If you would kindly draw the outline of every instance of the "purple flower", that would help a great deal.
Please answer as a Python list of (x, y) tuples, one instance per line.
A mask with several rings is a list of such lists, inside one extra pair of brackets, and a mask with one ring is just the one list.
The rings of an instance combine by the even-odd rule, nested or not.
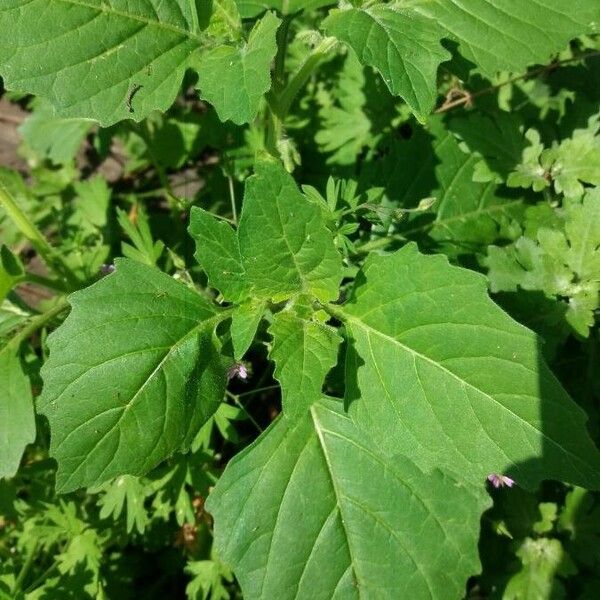
[(510, 478), (508, 476), (495, 474), (491, 474), (487, 476), (487, 480), (497, 489), (504, 486), (511, 487), (516, 483)]
[(227, 374), (229, 381), (236, 377), (241, 380), (245, 381), (248, 376), (248, 370), (246, 366), (243, 362), (237, 362), (229, 367)]

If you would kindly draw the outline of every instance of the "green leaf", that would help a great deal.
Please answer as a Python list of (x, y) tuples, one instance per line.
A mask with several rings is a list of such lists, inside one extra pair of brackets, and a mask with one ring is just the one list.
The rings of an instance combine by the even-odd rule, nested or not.
[(203, 53), (198, 68), (198, 87), (201, 97), (212, 104), (222, 121), (230, 120), (237, 124), (241, 124), (253, 121), (257, 114), (261, 98), (271, 87), (270, 65), (277, 51), (276, 32), (281, 21), (269, 11), (254, 27), (250, 34), (248, 42), (236, 47), (225, 45), (218, 46)]
[(566, 495), (564, 506), (558, 520), (558, 528), (561, 533), (566, 533), (568, 537), (565, 543), (569, 554), (579, 562), (593, 569), (600, 563), (600, 508), (593, 493), (577, 486)]
[(542, 598), (556, 598), (565, 597), (565, 592), (563, 586), (557, 578), (558, 574), (571, 575), (576, 573), (576, 569), (563, 549), (560, 541), (556, 539), (541, 538), (537, 539), (525, 538), (517, 553), (523, 564), (522, 570), (510, 579), (502, 597), (507, 600), (536, 600)]
[(486, 262), (492, 291), (513, 291), (519, 288), (531, 291), (543, 291), (548, 297), (561, 301), (568, 299), (565, 316), (566, 320), (577, 333), (586, 337), (594, 323), (594, 312), (600, 305), (600, 187), (589, 191), (582, 200), (575, 199), (565, 203), (565, 207), (556, 213), (556, 222), (538, 224), (541, 212), (535, 206), (527, 211), (525, 227), (534, 238), (523, 236), (512, 245), (501, 247), (489, 246)]
[(454, 243), (461, 247), (468, 245), (486, 246), (507, 235), (507, 230), (511, 222), (523, 212), (525, 197), (512, 193), (492, 182), (474, 182), (477, 165), (480, 159), (476, 154), (464, 152), (453, 134), (443, 126), (443, 121), (437, 118), (431, 118), (428, 124), (428, 130), (417, 129), (410, 141), (394, 144), (387, 158), (373, 168), (369, 181), (376, 185), (385, 185), (387, 199), (397, 207), (415, 209), (424, 198), (433, 197), (436, 203), (426, 212), (417, 211), (398, 225), (401, 232), (410, 238), (419, 236), (426, 232), (431, 238), (440, 243)]
[(42, 370), (44, 389), (39, 401), (39, 410), (48, 417), (51, 431), (50, 454), (58, 461), (57, 490), (64, 492), (86, 486), (96, 485), (122, 474), (141, 475), (177, 451), (188, 447), (200, 427), (215, 411), (223, 397), (226, 377), (215, 332), (216, 325), (227, 316), (187, 287), (155, 269), (133, 261), (121, 259), (116, 262), (116, 272), (88, 288), (70, 296), (72, 311), (64, 323), (47, 339), (50, 355)]
[(526, 136), (531, 144), (523, 149), (520, 162), (509, 176), (507, 181), (508, 185), (515, 187), (531, 187), (536, 191), (540, 191), (553, 184), (557, 193), (562, 193), (565, 197), (572, 198), (582, 195), (585, 190), (583, 184), (600, 185), (600, 138), (598, 117), (593, 117), (587, 128), (575, 130), (572, 136), (546, 150), (540, 142), (540, 134), (535, 130), (529, 130)]
[(154, 110), (166, 111), (173, 102), (181, 84), (186, 69), (191, 66), (192, 54), (200, 48), (201, 39), (198, 27), (195, 3), (184, 0), (148, 0), (133, 3), (128, 0), (33, 0), (29, 2), (8, 0), (0, 13), (0, 29), (5, 33), (0, 51), (0, 72), (8, 89), (35, 94), (50, 100), (61, 117), (94, 119), (105, 127), (129, 117), (139, 122)]
[(300, 10), (310, 10), (333, 4), (335, 4), (335, 0), (236, 0), (240, 13), (243, 18), (251, 18), (256, 16), (267, 9), (273, 9), (277, 10), (283, 14), (293, 14)]
[(592, 487), (600, 487), (600, 455), (586, 432), (584, 413), (569, 397), (540, 358), (536, 335), (514, 321), (491, 301), (486, 292), (486, 279), (481, 274), (448, 265), (446, 257), (420, 255), (413, 243), (388, 256), (371, 255), (366, 262), (350, 301), (335, 313), (345, 321), (352, 344), (348, 369), (358, 362), (358, 390), (349, 388), (350, 414), (361, 421), (389, 455), (403, 454), (426, 468), (436, 467), (454, 472), (463, 481), (482, 481), (490, 473), (507, 473), (523, 487), (534, 487), (541, 479), (558, 479)]
[(56, 164), (64, 164), (74, 159), (82, 142), (94, 124), (87, 119), (75, 118), (64, 118), (57, 116), (51, 104), (47, 100), (38, 103), (32, 113), (19, 128), (19, 132), (29, 148), (35, 152), (43, 159), (47, 159)]
[(435, 22), (418, 14), (414, 10), (394, 7), (387, 5), (376, 5), (366, 9), (354, 9), (335, 11), (322, 23), (327, 32), (346, 43), (355, 51), (362, 62), (373, 67), (380, 73), (392, 94), (401, 96), (415, 113), (422, 119), (432, 110), (437, 94), (435, 82), (438, 67), (440, 63), (450, 59), (451, 54), (440, 45), (440, 30)]
[(0, 478), (13, 476), (18, 468), (26, 445), (35, 441), (36, 430), (33, 406), (33, 399), (29, 380), (22, 369), (18, 353), (12, 345), (9, 344), (0, 349)]
[(218, 555), (232, 566), (248, 600), (267, 599), (396, 598), (400, 589), (407, 598), (436, 597), (458, 598), (463, 594), (466, 577), (480, 569), (476, 550), (480, 513), (490, 503), (481, 486), (479, 490), (465, 487), (438, 471), (425, 473), (403, 456), (391, 461), (381, 454), (378, 441), (365, 434), (344, 415), (340, 401), (324, 400), (316, 404), (299, 421), (281, 418), (251, 446), (232, 460), (207, 501), (207, 509), (215, 517), (215, 541)]
[(19, 257), (12, 253), (8, 247), (2, 244), (0, 247), (0, 303), (4, 300), (12, 288), (18, 283), (24, 279), (25, 271), (24, 267)]
[(247, 351), (255, 337), (257, 329), (265, 310), (267, 304), (263, 301), (255, 301), (251, 300), (236, 306), (232, 314), (232, 321), (230, 331), (234, 349), (234, 358), (239, 361)]
[(99, 499), (98, 504), (101, 508), (99, 517), (103, 519), (111, 517), (116, 521), (125, 510), (126, 516), (126, 526), (127, 534), (135, 530), (143, 534), (149, 520), (148, 515), (144, 507), (144, 502), (150, 492), (139, 478), (128, 475), (122, 475), (114, 480), (104, 484), (97, 490), (89, 490), (93, 492), (100, 491), (105, 493)]
[(192, 208), (189, 232), (196, 241), (196, 259), (208, 275), (210, 283), (229, 301), (239, 301), (247, 297), (283, 299), (297, 293), (308, 293), (324, 301), (336, 299), (342, 274), (341, 258), (334, 245), (332, 233), (326, 228), (320, 208), (309, 201), (298, 189), (293, 179), (280, 164), (273, 161), (257, 163), (255, 174), (246, 181), (243, 209), (237, 233), (227, 224), (199, 208)]
[(377, 4), (364, 9), (350, 9), (332, 12), (323, 24), (326, 31), (342, 40), (355, 50), (364, 63), (372, 66), (381, 73), (391, 92), (402, 97), (421, 120), (433, 109), (437, 88), (437, 70), (440, 63), (450, 58), (450, 54), (440, 44), (442, 38), (456, 42), (462, 56), (477, 67), (485, 76), (490, 77), (503, 70), (519, 72), (533, 62), (547, 63), (552, 53), (563, 49), (572, 38), (584, 33), (593, 32), (600, 16), (597, 0), (579, 0), (575, 6), (566, 7), (563, 0), (542, 0), (532, 3), (515, 0), (470, 0), (467, 5), (443, 0), (432, 0), (427, 2)]
[(226, 586), (233, 581), (233, 575), (227, 567), (219, 562), (211, 560), (191, 561), (185, 566), (185, 572), (193, 577), (186, 587), (186, 595), (189, 600), (229, 600), (231, 596)]
[(242, 24), (238, 8), (235, 0), (212, 0), (209, 2), (203, 2), (199, 8), (200, 12), (200, 17), (202, 20), (202, 11), (213, 9), (209, 19), (204, 32), (214, 37), (228, 39), (236, 41), (240, 38), (242, 30)]
[(273, 338), (270, 356), (276, 363), (274, 376), (281, 383), (283, 411), (289, 418), (304, 414), (311, 405), (322, 397), (322, 389), (326, 374), (337, 364), (338, 347), (342, 340), (335, 329), (314, 319), (297, 315), (291, 309), (277, 313), (269, 330)]

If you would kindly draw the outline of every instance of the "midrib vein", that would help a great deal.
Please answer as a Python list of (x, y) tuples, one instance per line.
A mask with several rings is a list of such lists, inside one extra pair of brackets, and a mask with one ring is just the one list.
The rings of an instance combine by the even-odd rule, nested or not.
[[(478, 388), (471, 383), (445, 367), (440, 363), (404, 344), (395, 338), (384, 333), (368, 325), (356, 317), (340, 310), (341, 315), (347, 321), (363, 329), (368, 335), (374, 335), (401, 348), (410, 354), (434, 366), (456, 380), (462, 385), (471, 389), (491, 401), (503, 410), (511, 414), (521, 424), (532, 430), (543, 438), (549, 443), (572, 458), (574, 462), (586, 464), (579, 456), (561, 445), (545, 433), (517, 414), (490, 394)], [(573, 465), (576, 470), (583, 475), (583, 473)]]

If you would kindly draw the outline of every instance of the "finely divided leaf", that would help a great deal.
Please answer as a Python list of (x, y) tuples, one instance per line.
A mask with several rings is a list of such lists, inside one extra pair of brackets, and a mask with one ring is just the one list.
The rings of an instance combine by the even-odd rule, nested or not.
[(3, 34), (0, 50), (0, 72), (7, 88), (35, 94), (49, 99), (63, 118), (81, 117), (99, 121), (104, 127), (126, 118), (141, 120), (154, 110), (166, 111), (173, 102), (192, 54), (200, 47), (200, 41), (195, 4), (186, 0), (85, 0), (32, 0), (25, 2), (18, 0), (5, 0), (0, 8), (0, 30)]
[(322, 389), (326, 374), (336, 365), (339, 345), (342, 340), (335, 329), (323, 323), (296, 315), (292, 310), (277, 313), (269, 330), (273, 338), (270, 356), (276, 363), (274, 376), (281, 383), (283, 411), (286, 416), (293, 417), (304, 414), (311, 405), (322, 397)]
[(71, 296), (72, 311), (65, 323), (50, 336), (48, 342), (50, 355), (42, 370), (44, 385), (38, 408), (49, 418), (51, 433), (51, 455), (58, 461), (57, 488), (62, 492), (98, 484), (122, 474), (143, 474), (175, 452), (187, 447), (201, 426), (215, 411), (223, 397), (226, 378), (214, 329), (226, 315), (187, 287), (155, 269), (134, 261), (122, 259), (116, 262), (116, 272), (90, 287)]
[(350, 412), (378, 441), (388, 455), (403, 454), (425, 467), (453, 470), (462, 481), (481, 481), (490, 473), (506, 473), (525, 487), (535, 486), (541, 479), (557, 479), (591, 487), (600, 487), (600, 455), (586, 432), (584, 412), (571, 400), (543, 362), (535, 335), (506, 315), (487, 297), (485, 276), (449, 265), (445, 256), (422, 256), (412, 243), (390, 256), (371, 255), (365, 264), (352, 298), (339, 312), (352, 338), (352, 365), (358, 364), (358, 385), (362, 396), (350, 403)]
[(29, 379), (23, 372), (18, 354), (13, 346), (8, 344), (0, 352), (0, 479), (4, 477), (11, 477), (16, 473), (26, 445), (34, 441), (36, 433), (32, 394)]
[(341, 258), (335, 247), (331, 231), (326, 227), (319, 207), (311, 203), (298, 189), (293, 179), (280, 164), (273, 162), (258, 162), (255, 174), (247, 180), (241, 219), (237, 233), (229, 226), (203, 210), (194, 207), (191, 216), (190, 233), (196, 241), (196, 258), (208, 275), (211, 285), (219, 289), (227, 300), (236, 302), (251, 295), (256, 298), (285, 298), (298, 293), (308, 293), (324, 301), (336, 299), (342, 275)]
[(400, 589), (404, 598), (457, 598), (463, 596), (466, 578), (480, 569), (477, 553), (477, 544), (480, 514), (490, 504), (482, 485), (478, 490), (461, 485), (438, 470), (426, 474), (409, 460), (399, 456), (391, 460), (379, 452), (379, 443), (353, 424), (338, 401), (321, 400), (300, 420), (280, 419), (255, 443), (232, 460), (207, 501), (206, 507), (215, 517), (215, 543), (220, 557), (233, 567), (248, 600), (295, 599), (328, 600), (370, 598), (397, 598)]
[(201, 97), (212, 104), (222, 121), (230, 120), (237, 124), (241, 124), (252, 121), (257, 115), (260, 99), (271, 87), (270, 65), (277, 51), (276, 34), (280, 21), (273, 13), (269, 12), (254, 26), (248, 40), (238, 47), (227, 45), (218, 46), (204, 53), (201, 58), (198, 68), (198, 86)]

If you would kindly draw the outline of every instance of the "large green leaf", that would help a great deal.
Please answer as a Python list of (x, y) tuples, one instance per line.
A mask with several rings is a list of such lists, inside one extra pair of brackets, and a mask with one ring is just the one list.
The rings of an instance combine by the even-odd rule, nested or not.
[(270, 65), (277, 51), (276, 34), (280, 21), (274, 14), (269, 12), (254, 27), (247, 42), (238, 47), (222, 45), (205, 52), (201, 58), (198, 68), (199, 79), (198, 85), (202, 98), (213, 104), (222, 121), (230, 120), (238, 124), (252, 121), (257, 115), (260, 99), (271, 88)]
[(273, 338), (270, 356), (276, 363), (274, 376), (281, 383), (283, 411), (288, 417), (303, 414), (315, 402), (321, 398), (323, 385), (326, 375), (337, 362), (338, 349), (341, 339), (334, 328), (307, 316), (297, 314), (291, 309), (276, 314), (269, 331)]
[(433, 108), (437, 89), (436, 74), (439, 64), (451, 56), (441, 45), (442, 38), (457, 42), (460, 53), (486, 76), (492, 76), (502, 70), (520, 71), (533, 62), (548, 62), (552, 53), (563, 49), (569, 40), (581, 34), (594, 31), (600, 18), (600, 8), (596, 0), (577, 0), (567, 6), (563, 0), (537, 0), (531, 3), (520, 0), (470, 0), (466, 2), (450, 2), (446, 0), (416, 0), (407, 2), (397, 2), (360, 9), (334, 10), (323, 24), (327, 32), (339, 38), (355, 50), (364, 63), (372, 66), (380, 72), (392, 93), (400, 95), (420, 118), (424, 118)]
[(9, 344), (0, 351), (0, 478), (13, 476), (17, 470), (26, 445), (35, 441), (36, 430), (31, 389), (28, 377), (23, 372), (18, 354), (15, 348)]
[[(61, 118), (69, 120), (69, 128), (76, 128), (74, 119), (95, 120), (105, 127), (128, 117), (139, 122), (154, 110), (165, 111), (171, 106), (180, 87), (186, 70), (192, 67), (198, 71), (200, 89), (204, 98), (213, 103), (220, 117), (240, 123), (252, 120), (256, 115), (260, 98), (270, 87), (270, 64), (276, 52), (275, 34), (280, 20), (271, 13), (266, 14), (256, 25), (248, 41), (215, 46), (211, 30), (201, 31), (196, 2), (187, 0), (42, 0), (0, 0), (0, 30), (4, 33), (0, 50), (0, 72), (8, 89), (35, 94), (49, 100)], [(85, 123), (78, 123), (78, 130), (83, 130)]]
[(572, 401), (542, 361), (535, 334), (515, 322), (487, 297), (485, 276), (449, 265), (445, 256), (421, 256), (413, 243), (389, 256), (371, 255), (365, 264), (352, 298), (339, 312), (352, 339), (349, 370), (358, 365), (358, 389), (347, 382), (349, 410), (388, 455), (403, 454), (423, 466), (452, 470), (464, 481), (482, 480), (488, 473), (508, 473), (522, 486), (535, 486), (541, 479), (559, 479), (590, 487), (600, 487), (600, 455), (586, 432), (584, 412)]
[(386, 5), (376, 5), (370, 8), (335, 11), (324, 23), (327, 32), (348, 44), (357, 54), (361, 61), (379, 71), (392, 94), (401, 96), (414, 111), (422, 117), (429, 113), (434, 104), (437, 90), (436, 75), (440, 63), (450, 59), (450, 53), (441, 46), (439, 28), (435, 22), (414, 12), (410, 9), (394, 9)]
[(482, 483), (478, 489), (464, 486), (437, 470), (426, 474), (409, 460), (400, 456), (391, 461), (380, 453), (378, 440), (368, 436), (345, 416), (339, 401), (321, 400), (300, 421), (281, 418), (254, 444), (232, 460), (207, 501), (207, 508), (215, 517), (215, 540), (219, 556), (233, 567), (248, 600), (295, 599), (317, 600), (352, 599), (418, 598), (460, 598), (464, 593), (466, 577), (479, 570), (477, 544), (480, 514), (489, 503)]
[(199, 47), (201, 40), (194, 3), (186, 0), (54, 0), (3, 0), (0, 4), (0, 30), (3, 34), (0, 50), (0, 71), (8, 88), (47, 97), (64, 117), (82, 117), (96, 120), (105, 126), (126, 118), (141, 120), (153, 110), (165, 110), (172, 104), (192, 55)]
[(309, 293), (323, 300), (334, 300), (337, 296), (342, 274), (341, 258), (335, 247), (332, 233), (326, 228), (320, 208), (309, 201), (298, 189), (293, 179), (279, 163), (272, 161), (257, 163), (256, 173), (247, 180), (242, 214), (238, 232), (203, 209), (193, 208), (189, 232), (196, 241), (196, 258), (208, 275), (211, 285), (219, 289), (227, 300), (237, 301), (247, 297), (284, 298), (297, 293)]
[(116, 272), (90, 287), (71, 296), (72, 311), (64, 324), (48, 338), (50, 355), (42, 370), (44, 385), (38, 408), (49, 418), (51, 433), (51, 454), (58, 462), (57, 489), (63, 492), (86, 486), (96, 485), (120, 474), (142, 474), (176, 451), (187, 447), (201, 426), (216, 409), (223, 396), (226, 378), (214, 330), (227, 313), (216, 309), (201, 296), (157, 270), (134, 261), (122, 259), (117, 261)]

